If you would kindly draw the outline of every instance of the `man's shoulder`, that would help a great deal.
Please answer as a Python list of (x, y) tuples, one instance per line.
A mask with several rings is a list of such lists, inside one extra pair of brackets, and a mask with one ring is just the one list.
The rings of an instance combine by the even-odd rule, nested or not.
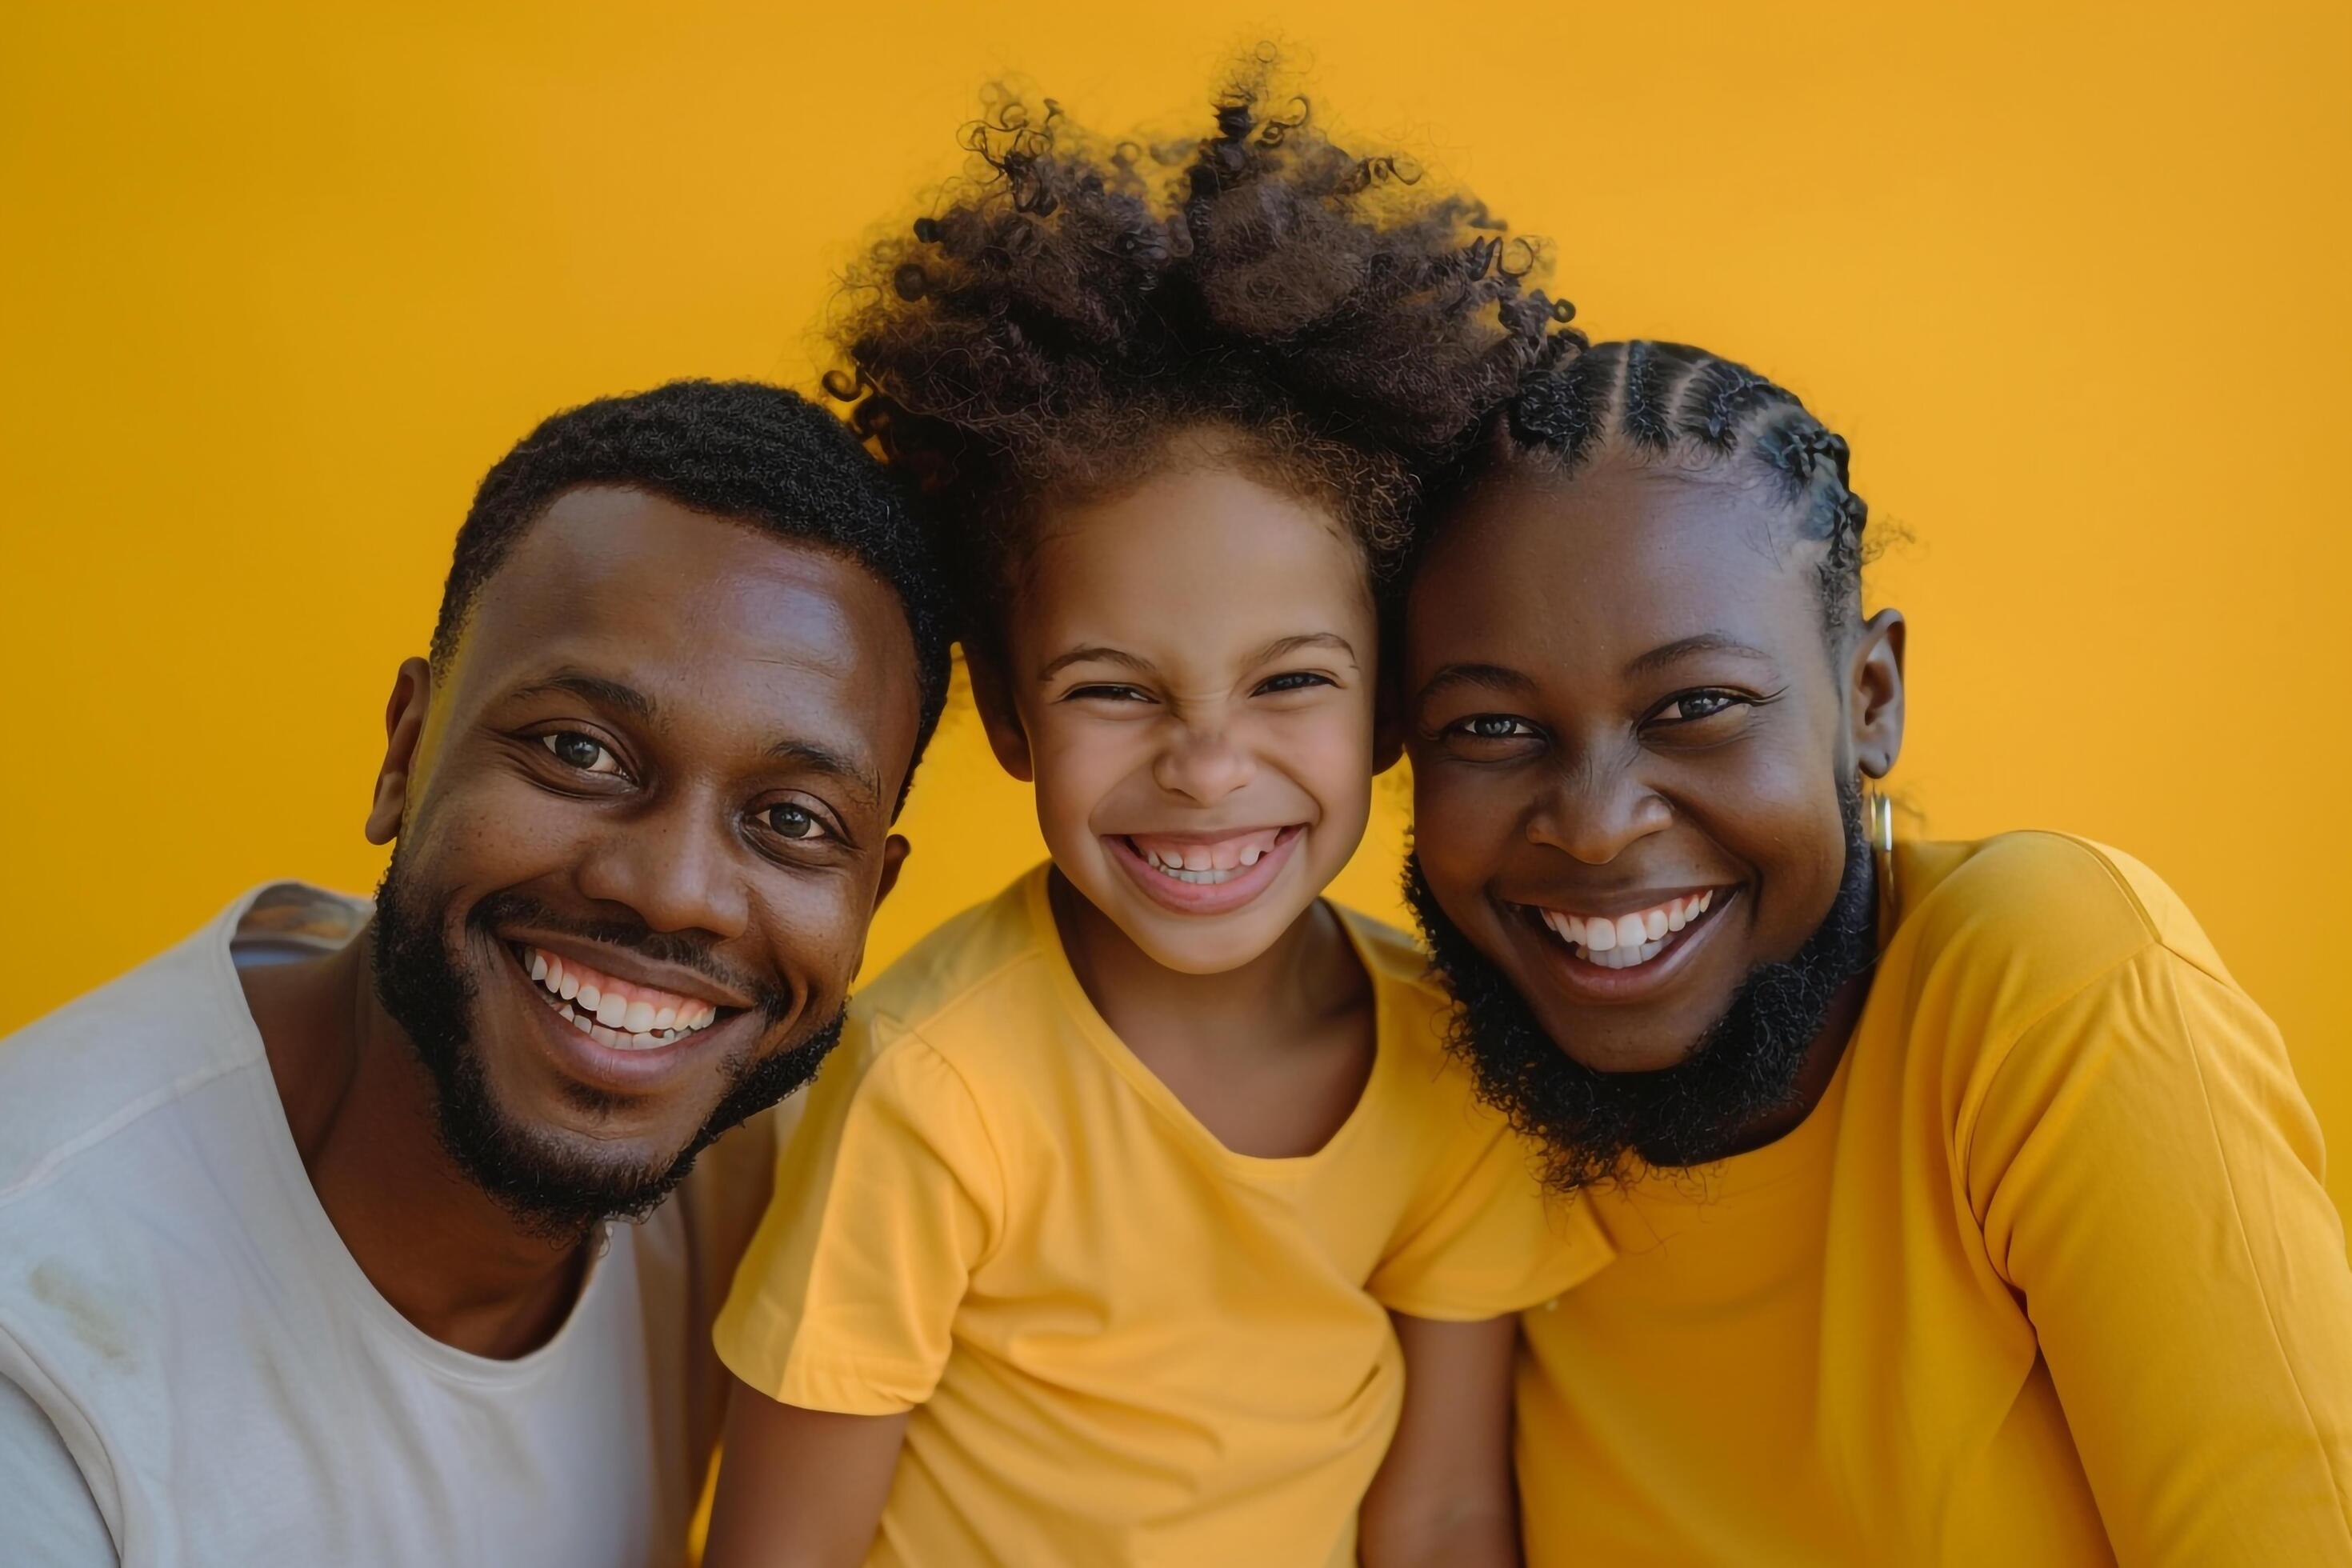
[(0, 1213), (104, 1143), (139, 1131), (142, 1122), (222, 1077), (266, 1064), (215, 924), (0, 1041)]

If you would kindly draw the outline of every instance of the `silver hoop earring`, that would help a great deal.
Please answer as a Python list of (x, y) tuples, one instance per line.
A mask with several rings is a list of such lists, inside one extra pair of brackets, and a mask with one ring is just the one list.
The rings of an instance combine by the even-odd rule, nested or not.
[(1866, 829), (1873, 852), (1882, 908), (1895, 908), (1895, 887), (1894, 816), (1891, 799), (1874, 787), (1865, 793)]

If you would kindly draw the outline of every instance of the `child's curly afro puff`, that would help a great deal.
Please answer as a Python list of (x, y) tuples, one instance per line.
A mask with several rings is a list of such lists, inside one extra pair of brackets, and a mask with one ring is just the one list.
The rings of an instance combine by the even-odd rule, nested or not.
[(1328, 507), (1361, 543), (1375, 578), (1386, 578), (1402, 551), (1418, 476), (1458, 453), (1481, 419), (1529, 374), (1581, 348), (1569, 308), (1533, 286), (1542, 253), (1464, 193), (1426, 193), (1404, 159), (1350, 156), (1316, 127), (1303, 97), (1268, 113), (1270, 58), (1264, 54), (1216, 102), (1214, 132), (1189, 145), (1104, 144), (1075, 128), (1049, 98), (1039, 111), (1001, 88), (965, 134), (975, 174), (948, 189), (935, 213), (877, 246), (852, 272), (834, 338), (845, 363), (825, 383), (878, 452), (915, 475), (933, 499), (949, 550), (981, 604), (1001, 605), (1018, 578), (1024, 534), (1041, 502), (1096, 498), (1145, 479), (1181, 433), (1210, 433), (1236, 463)]

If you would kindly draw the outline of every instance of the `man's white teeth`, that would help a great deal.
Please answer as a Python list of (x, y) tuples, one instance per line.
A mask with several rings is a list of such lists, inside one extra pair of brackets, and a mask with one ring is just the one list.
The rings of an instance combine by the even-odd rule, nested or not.
[(1587, 961), (1607, 969), (1625, 969), (1647, 963), (1666, 949), (1670, 937), (1696, 921), (1711, 908), (1711, 890), (1617, 917), (1580, 916), (1551, 910), (1538, 910), (1547, 926)]
[(624, 993), (622, 984), (604, 977), (603, 986), (583, 980), (580, 972), (566, 967), (559, 955), (530, 947), (528, 968), (529, 976), (544, 990), (546, 1002), (565, 1020), (601, 1043), (621, 1049), (645, 1049), (671, 1044), (716, 1023), (717, 1010), (713, 1005), (683, 999), (656, 1001)]

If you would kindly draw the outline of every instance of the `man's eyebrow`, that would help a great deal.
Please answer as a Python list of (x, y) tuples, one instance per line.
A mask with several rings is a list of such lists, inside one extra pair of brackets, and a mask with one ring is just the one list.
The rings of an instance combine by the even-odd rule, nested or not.
[(1771, 656), (1723, 632), (1710, 631), (1669, 642), (1636, 657), (1624, 667), (1624, 675), (1631, 678), (1660, 669), (1690, 657), (1706, 653), (1720, 653), (1769, 663)]
[(1101, 646), (1087, 646), (1066, 651), (1045, 665), (1036, 677), (1040, 682), (1045, 681), (1066, 667), (1082, 662), (1106, 662), (1146, 674), (1152, 673), (1156, 668), (1148, 660), (1120, 649)]
[(840, 753), (815, 742), (785, 739), (770, 746), (767, 755), (775, 760), (793, 763), (831, 777), (860, 793), (866, 805), (879, 804), (883, 794), (878, 781), (869, 770)]
[(1353, 662), (1359, 661), (1356, 651), (1349, 640), (1336, 632), (1319, 631), (1280, 637), (1265, 646), (1247, 661), (1247, 668), (1255, 668), (1307, 647), (1322, 647), (1335, 649), (1344, 654)]
[(1520, 671), (1492, 664), (1467, 662), (1441, 666), (1422, 687), (1415, 699), (1416, 702), (1425, 702), (1433, 697), (1454, 688), (1467, 686), (1519, 693), (1533, 691), (1537, 684), (1530, 677)]
[(562, 669), (514, 691), (513, 697), (527, 697), (554, 692), (565, 692), (611, 709), (622, 710), (649, 724), (656, 719), (656, 705), (650, 697), (617, 680), (573, 669)]

